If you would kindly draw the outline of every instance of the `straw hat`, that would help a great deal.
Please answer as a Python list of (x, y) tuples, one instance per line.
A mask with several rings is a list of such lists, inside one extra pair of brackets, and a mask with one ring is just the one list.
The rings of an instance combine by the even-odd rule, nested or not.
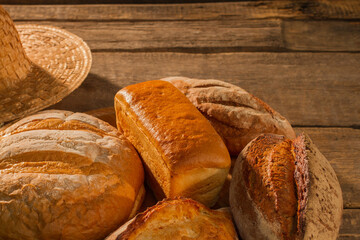
[(21, 25), (15, 26), (8, 13), (0, 5), (0, 124), (18, 118), (25, 116), (45, 108), (58, 102), (79, 87), (89, 72), (92, 60), (90, 50), (86, 43), (80, 38), (73, 34), (61, 29), (49, 26), (31, 25)]

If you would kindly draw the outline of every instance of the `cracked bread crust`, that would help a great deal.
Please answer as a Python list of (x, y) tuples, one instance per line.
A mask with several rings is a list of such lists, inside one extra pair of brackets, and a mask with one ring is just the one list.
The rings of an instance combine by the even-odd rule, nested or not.
[[(294, 142), (295, 147), (303, 151), (306, 155), (308, 169), (308, 173), (304, 177), (307, 190), (303, 196), (304, 200), (302, 204), (300, 202), (300, 216), (299, 225), (302, 229), (299, 229), (299, 239), (337, 239), (338, 233), (340, 228), (343, 208), (343, 201), (341, 188), (335, 172), (329, 162), (312, 141), (309, 136), (305, 134), (301, 134)], [(299, 157), (296, 159), (302, 161)]]
[(91, 116), (63, 111), (46, 111), (19, 121), (1, 132), (0, 143), (0, 239), (99, 239), (103, 238), (128, 219), (135, 202), (144, 192), (140, 190), (143, 184), (143, 171), (140, 159), (131, 144), (112, 127), (106, 123)]
[(191, 199), (182, 198), (168, 199), (162, 201), (138, 215), (105, 240), (130, 240), (135, 239), (139, 240), (144, 239), (213, 239), (223, 240), (238, 239), (232, 220), (231, 213), (223, 209), (216, 210), (212, 210), (197, 202)]
[(111, 136), (123, 138), (123, 137), (115, 128), (111, 126), (107, 123), (95, 117), (82, 113), (74, 113), (69, 111), (51, 110), (46, 110), (38, 113), (24, 118), (5, 128), (1, 129), (0, 133), (0, 137), (3, 137), (25, 131), (45, 129), (60, 130), (76, 130), (91, 131), (101, 135), (111, 135)]
[(223, 139), (231, 155), (237, 157), (246, 144), (259, 135), (263, 133), (272, 133), (286, 136), (291, 139), (295, 138), (295, 133), (290, 124), (286, 119), (261, 100), (247, 92), (243, 89), (239, 87), (222, 81), (210, 79), (205, 80), (182, 77), (170, 77), (162, 79), (170, 82), (186, 95), (188, 98), (196, 107), (211, 123), (215, 129)]
[[(289, 239), (293, 238), (291, 221), (296, 211), (296, 202), (294, 186), (293, 173), (288, 168), (295, 165), (293, 159), (287, 159), (290, 144), (284, 141), (285, 137), (279, 135), (269, 134), (263, 134), (254, 139), (244, 148), (236, 162), (233, 171), (233, 178), (230, 187), (230, 203), (237, 226), (241, 236), (245, 239)], [(284, 142), (285, 151), (280, 152), (279, 149)], [(290, 176), (292, 181), (288, 182)]]
[(342, 210), (342, 196), (340, 186), (333, 169), (330, 164), (313, 143), (307, 135), (302, 134), (293, 141), (279, 135), (263, 134), (251, 141), (240, 154), (233, 171), (233, 179), (230, 186), (230, 204), (240, 235), (245, 239), (336, 239), (340, 226)]

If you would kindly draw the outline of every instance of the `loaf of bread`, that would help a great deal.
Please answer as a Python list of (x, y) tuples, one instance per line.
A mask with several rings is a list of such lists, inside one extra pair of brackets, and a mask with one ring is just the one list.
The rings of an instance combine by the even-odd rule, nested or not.
[(231, 213), (227, 209), (212, 210), (197, 202), (191, 199), (177, 198), (179, 199), (165, 200), (139, 214), (133, 219), (109, 236), (106, 240), (144, 240), (155, 239), (159, 240), (196, 239), (201, 240), (205, 239), (228, 240), (233, 240), (238, 239), (232, 220)]
[(41, 239), (81, 240), (102, 239), (120, 226), (130, 218), (140, 206), (144, 195), (144, 173), (140, 158), (130, 142), (113, 127), (106, 123), (87, 114), (53, 110), (45, 111), (23, 119), (4, 129), (0, 133), (0, 231), (0, 238), (9, 240), (18, 239), (26, 240)]
[(264, 102), (239, 87), (222, 81), (210, 79), (207, 80), (193, 79), (182, 77), (171, 77), (163, 79), (170, 82), (186, 95), (188, 98), (196, 107), (211, 123), (215, 129), (223, 139), (231, 155), (237, 157), (246, 144), (260, 134), (265, 133), (271, 133), (283, 135), (291, 139), (295, 138), (295, 133), (288, 121)]
[(124, 134), (137, 149), (143, 160), (148, 182), (159, 201), (165, 197), (183, 196), (192, 198), (208, 206), (212, 206), (215, 202), (228, 173), (231, 162), (228, 151), (221, 138), (211, 125), (183, 94), (171, 84), (165, 81), (155, 80), (128, 86), (119, 91), (115, 97), (115, 106), (118, 127), (122, 129)]
[(232, 212), (241, 237), (248, 240), (255, 239), (336, 239), (340, 226), (342, 211), (342, 192), (336, 175), (330, 164), (313, 143), (307, 135), (302, 134), (294, 140), (287, 139), (283, 136), (271, 134), (265, 134), (259, 136), (248, 144), (241, 153), (234, 166), (232, 181), (230, 185), (230, 203)]

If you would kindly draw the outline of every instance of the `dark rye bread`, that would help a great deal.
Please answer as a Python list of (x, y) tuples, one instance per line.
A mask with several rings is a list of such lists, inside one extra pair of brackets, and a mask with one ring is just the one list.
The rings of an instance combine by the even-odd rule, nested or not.
[(210, 79), (205, 80), (180, 77), (170, 77), (162, 79), (170, 82), (186, 95), (188, 98), (196, 107), (211, 123), (215, 129), (223, 139), (231, 155), (236, 157), (246, 145), (249, 142), (261, 133), (273, 133), (283, 135), (291, 139), (295, 138), (295, 134), (289, 122), (282, 116), (261, 100), (239, 87), (222, 81)]
[(340, 226), (342, 211), (342, 196), (340, 186), (334, 171), (329, 163), (312, 142), (308, 136), (303, 134), (294, 140), (287, 139), (283, 136), (271, 134), (262, 134), (252, 141), (244, 148), (235, 164), (233, 171), (233, 179), (230, 186), (230, 203), (234, 218), (240, 234), (243, 239), (336, 239)]

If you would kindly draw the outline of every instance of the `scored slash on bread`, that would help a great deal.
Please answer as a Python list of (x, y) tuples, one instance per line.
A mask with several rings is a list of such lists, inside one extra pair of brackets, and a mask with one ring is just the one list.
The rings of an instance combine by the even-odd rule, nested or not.
[(158, 203), (154, 206), (139, 214), (108, 237), (106, 240), (125, 240), (174, 239), (206, 239), (229, 240), (238, 240), (237, 235), (232, 220), (231, 213), (225, 209), (212, 210), (197, 202), (191, 199), (181, 198), (166, 199)]
[(302, 134), (294, 140), (287, 139), (283, 136), (271, 134), (263, 134), (251, 141), (240, 154), (233, 169), (233, 177), (230, 186), (230, 204), (237, 227), (242, 238), (249, 239), (336, 239), (340, 226), (342, 211), (342, 192), (336, 175), (330, 164), (313, 143), (307, 135)]
[(273, 133), (283, 135), (291, 139), (295, 138), (295, 133), (290, 124), (286, 119), (261, 100), (239, 87), (232, 84), (217, 80), (211, 79), (197, 79), (182, 77), (169, 77), (163, 79), (171, 83), (187, 96), (187, 97), (196, 107), (211, 123), (215, 129), (223, 139), (231, 155), (237, 157), (246, 144), (260, 134), (265, 133)]
[(102, 239), (132, 216), (141, 205), (144, 192), (143, 182), (144, 178), (143, 168), (138, 155), (132, 145), (114, 128), (108, 124), (87, 114), (53, 110), (41, 112), (35, 115), (25, 118), (2, 130), (0, 134), (0, 239)]

